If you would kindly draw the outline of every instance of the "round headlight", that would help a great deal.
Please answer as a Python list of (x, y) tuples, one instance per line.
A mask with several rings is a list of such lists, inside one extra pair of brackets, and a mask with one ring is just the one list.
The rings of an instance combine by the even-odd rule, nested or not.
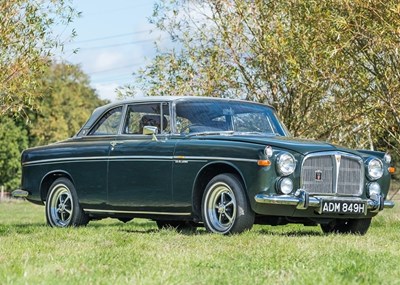
[(376, 182), (373, 182), (368, 185), (368, 196), (370, 197), (374, 195), (380, 195), (381, 193), (381, 189), (380, 185)]
[(293, 189), (293, 183), (291, 179), (287, 177), (283, 178), (278, 181), (278, 189), (282, 194), (286, 194), (286, 195), (291, 193)]
[(382, 162), (378, 159), (374, 159), (376, 158), (372, 159), (368, 162), (368, 175), (371, 180), (376, 180), (382, 177), (383, 173), (383, 167)]
[(282, 176), (286, 176), (292, 174), (294, 171), (296, 167), (296, 161), (294, 157), (289, 153), (286, 152), (281, 154), (277, 157), (277, 170)]

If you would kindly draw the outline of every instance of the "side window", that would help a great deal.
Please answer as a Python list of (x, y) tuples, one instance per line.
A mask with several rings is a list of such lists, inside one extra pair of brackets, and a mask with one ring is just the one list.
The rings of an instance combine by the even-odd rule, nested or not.
[(177, 132), (181, 134), (188, 134), (189, 132), (189, 127), (192, 125), (189, 119), (183, 117), (177, 116), (176, 119), (176, 124)]
[(153, 103), (151, 104), (142, 104), (132, 105), (128, 106), (127, 114), (124, 129), (124, 134), (143, 134), (143, 128), (146, 126), (153, 126), (157, 127), (158, 133), (170, 133), (170, 118), (168, 104)]
[(114, 135), (118, 134), (118, 132), (121, 120), (122, 114), (122, 107), (118, 107), (118, 108), (113, 109), (106, 113), (95, 126), (88, 135)]

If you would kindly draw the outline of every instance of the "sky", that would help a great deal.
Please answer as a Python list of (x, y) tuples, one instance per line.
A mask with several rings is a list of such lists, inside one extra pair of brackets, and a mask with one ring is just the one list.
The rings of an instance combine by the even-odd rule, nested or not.
[[(97, 94), (103, 99), (116, 100), (115, 88), (133, 82), (133, 73), (150, 61), (155, 54), (155, 48), (154, 41), (162, 37), (159, 32), (155, 31), (154, 26), (149, 23), (148, 19), (152, 14), (155, 0), (74, 0), (73, 6), (78, 11), (82, 12), (81, 17), (74, 19), (69, 28), (74, 28), (78, 35), (70, 42), (65, 44), (65, 51), (61, 58), (73, 64), (79, 64), (84, 72), (90, 76), (92, 87), (97, 90)], [(78, 49), (76, 55), (71, 51)], [(68, 28), (64, 31), (68, 33)]]

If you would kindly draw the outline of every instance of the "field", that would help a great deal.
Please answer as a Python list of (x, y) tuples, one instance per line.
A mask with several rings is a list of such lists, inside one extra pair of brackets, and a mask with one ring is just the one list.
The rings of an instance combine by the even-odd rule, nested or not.
[(142, 219), (134, 220), (126, 224), (110, 219), (90, 223), (86, 228), (55, 229), (45, 226), (44, 215), (44, 208), (25, 202), (0, 202), (0, 284), (400, 284), (400, 201), (396, 201), (398, 206), (391, 210), (387, 210), (377, 216), (366, 236), (342, 235), (323, 235), (319, 227), (307, 227), (296, 225), (274, 227), (268, 226), (256, 226), (250, 231), (240, 235), (222, 236), (206, 233), (201, 227), (195, 233), (178, 233), (172, 229), (158, 230), (154, 222)]

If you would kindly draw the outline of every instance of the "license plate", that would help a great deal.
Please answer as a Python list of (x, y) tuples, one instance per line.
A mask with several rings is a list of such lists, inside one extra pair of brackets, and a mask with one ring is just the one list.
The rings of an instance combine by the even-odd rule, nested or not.
[(320, 212), (323, 213), (328, 213), (347, 214), (366, 214), (367, 206), (366, 202), (341, 201), (323, 200), (321, 206)]

